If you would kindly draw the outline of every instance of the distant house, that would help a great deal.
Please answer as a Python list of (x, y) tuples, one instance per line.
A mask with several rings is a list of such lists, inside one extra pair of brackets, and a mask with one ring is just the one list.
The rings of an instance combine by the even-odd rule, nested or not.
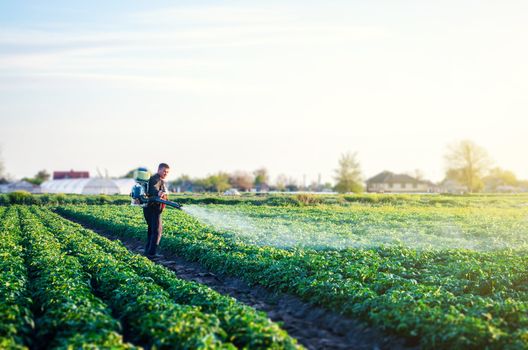
[(430, 193), (438, 191), (436, 186), (430, 181), (417, 179), (407, 174), (395, 174), (389, 171), (384, 171), (366, 181), (367, 187), (367, 192), (388, 193)]
[(68, 179), (74, 179), (89, 178), (89, 172), (87, 171), (74, 171), (73, 169), (69, 171), (54, 171), (53, 174), (53, 180)]

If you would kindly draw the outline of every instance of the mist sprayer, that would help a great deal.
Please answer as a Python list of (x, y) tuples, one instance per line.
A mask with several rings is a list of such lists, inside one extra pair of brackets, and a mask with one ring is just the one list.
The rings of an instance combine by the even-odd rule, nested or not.
[(150, 203), (154, 202), (161, 203), (174, 208), (182, 210), (182, 205), (176, 202), (165, 200), (159, 197), (148, 197), (148, 192), (149, 180), (152, 174), (145, 168), (139, 168), (134, 171), (134, 177), (136, 184), (132, 187), (130, 195), (132, 199), (130, 204), (137, 206), (146, 207)]

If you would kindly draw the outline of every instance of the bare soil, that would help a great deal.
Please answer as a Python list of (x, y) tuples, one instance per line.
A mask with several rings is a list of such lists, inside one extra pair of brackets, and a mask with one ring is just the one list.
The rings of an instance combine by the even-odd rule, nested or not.
[[(415, 344), (410, 344), (403, 339), (395, 336), (386, 334), (377, 329), (362, 322), (305, 302), (294, 296), (283, 293), (277, 293), (257, 285), (250, 285), (241, 279), (236, 277), (219, 275), (212, 273), (197, 263), (188, 261), (170, 252), (163, 250), (163, 238), (157, 257), (151, 260), (174, 271), (179, 278), (197, 282), (208, 286), (221, 294), (228, 295), (247, 305), (266, 313), (271, 320), (278, 323), (293, 337), (308, 349), (419, 349)], [(132, 252), (143, 255), (144, 245), (139, 239), (118, 237), (69, 217), (64, 217), (113, 240), (119, 240)]]

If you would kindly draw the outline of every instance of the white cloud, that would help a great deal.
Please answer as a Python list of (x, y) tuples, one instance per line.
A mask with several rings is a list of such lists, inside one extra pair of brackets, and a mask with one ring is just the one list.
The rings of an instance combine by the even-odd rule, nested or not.
[[(293, 11), (286, 8), (262, 9), (229, 8), (214, 6), (207, 7), (172, 8), (128, 15), (129, 19), (142, 22), (157, 21), (161, 23), (167, 22), (164, 26), (148, 28), (135, 27), (134, 31), (75, 31), (33, 30), (6, 28), (0, 32), (0, 76), (6, 74), (11, 77), (20, 76), (19, 82), (24, 83), (23, 77), (34, 75), (38, 79), (67, 78), (137, 83), (136, 86), (174, 88), (181, 85), (177, 81), (188, 81), (190, 88), (198, 87), (204, 91), (218, 91), (221, 85), (229, 87), (234, 91), (244, 90), (248, 87), (234, 87), (235, 83), (224, 80), (242, 53), (252, 53), (256, 49), (266, 49), (271, 57), (302, 49), (318, 50), (322, 47), (343, 45), (353, 41), (385, 38), (388, 32), (376, 27), (302, 22)], [(209, 76), (210, 89), (205, 79), (190, 79), (190, 75)], [(223, 83), (214, 76), (218, 74), (223, 75)], [(196, 21), (207, 22), (207, 26), (197, 25)]]

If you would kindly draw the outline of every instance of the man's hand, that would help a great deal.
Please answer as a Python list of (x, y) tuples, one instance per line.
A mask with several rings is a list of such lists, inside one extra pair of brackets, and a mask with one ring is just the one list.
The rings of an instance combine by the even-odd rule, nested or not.
[(167, 194), (164, 192), (160, 190), (158, 193), (158, 197), (160, 197), (162, 199), (167, 200)]

